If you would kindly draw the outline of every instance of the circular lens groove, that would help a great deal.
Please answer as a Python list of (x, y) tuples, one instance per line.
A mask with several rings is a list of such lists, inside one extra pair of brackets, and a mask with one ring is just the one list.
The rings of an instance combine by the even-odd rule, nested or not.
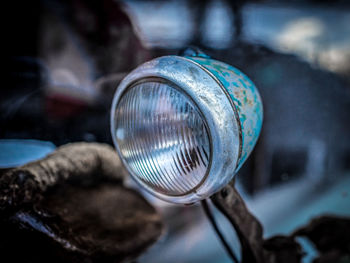
[(178, 196), (186, 194), (200, 185), (207, 175), (210, 164), (208, 153), (211, 153), (210, 138), (205, 120), (194, 102), (176, 87), (172, 84), (166, 82), (150, 80), (150, 81), (137, 83), (127, 89), (121, 97), (114, 113), (115, 123), (115, 134), (119, 152), (128, 169), (136, 179), (153, 190), (167, 195)]

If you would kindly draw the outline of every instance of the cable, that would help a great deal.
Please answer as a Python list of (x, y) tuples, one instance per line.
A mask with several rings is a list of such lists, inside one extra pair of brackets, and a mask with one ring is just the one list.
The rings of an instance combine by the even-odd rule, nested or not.
[(213, 227), (221, 242), (225, 249), (227, 253), (234, 263), (239, 263), (239, 262), (236, 256), (233, 251), (230, 247), (225, 238), (221, 232), (210, 209), (208, 203), (206, 199), (205, 199), (201, 201), (202, 206), (206, 215)]

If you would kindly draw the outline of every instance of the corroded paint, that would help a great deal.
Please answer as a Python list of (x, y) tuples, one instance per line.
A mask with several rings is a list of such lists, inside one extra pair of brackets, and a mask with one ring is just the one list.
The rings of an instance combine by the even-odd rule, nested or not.
[(239, 120), (240, 121), (242, 141), (240, 158), (236, 170), (238, 170), (250, 154), (255, 145), (261, 130), (263, 115), (263, 109), (260, 95), (253, 82), (244, 74), (236, 68), (225, 63), (206, 57), (186, 57), (199, 64), (215, 76), (218, 82), (220, 82), (229, 95), (237, 111)]

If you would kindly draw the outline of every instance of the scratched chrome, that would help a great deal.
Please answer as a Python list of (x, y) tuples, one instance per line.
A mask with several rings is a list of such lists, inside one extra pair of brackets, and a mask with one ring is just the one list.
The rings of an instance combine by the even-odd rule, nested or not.
[[(261, 100), (258, 92), (252, 82), (236, 69), (228, 68), (224, 62), (218, 70), (223, 70), (223, 74), (215, 73), (214, 69), (218, 62), (205, 57), (202, 62), (198, 57), (164, 56), (145, 63), (138, 67), (125, 77), (118, 87), (114, 96), (111, 112), (111, 133), (116, 148), (125, 166), (136, 181), (152, 194), (166, 201), (177, 203), (192, 203), (208, 197), (219, 190), (231, 180), (254, 146), (261, 128), (262, 114)], [(193, 189), (182, 195), (175, 196), (160, 192), (138, 179), (129, 166), (126, 160), (122, 158), (116, 137), (116, 110), (119, 102), (125, 91), (137, 82), (157, 78), (174, 84), (189, 97), (191, 98), (204, 117), (207, 124), (210, 141), (211, 159), (205, 179)], [(241, 79), (245, 85), (240, 81), (233, 85), (233, 78)], [(253, 110), (248, 110), (247, 104), (260, 104), (253, 106)], [(230, 79), (228, 84), (220, 78), (226, 76)], [(246, 98), (241, 94), (249, 94)], [(213, 68), (209, 67), (212, 60)], [(254, 100), (252, 100), (251, 93), (253, 93)], [(237, 89), (231, 88), (238, 85)], [(245, 135), (246, 131), (250, 134)], [(257, 137), (250, 140), (253, 136)]]

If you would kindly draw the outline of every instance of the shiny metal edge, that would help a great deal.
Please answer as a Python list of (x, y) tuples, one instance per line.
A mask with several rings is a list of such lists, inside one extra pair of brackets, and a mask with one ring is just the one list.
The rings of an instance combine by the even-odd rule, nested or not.
[(242, 155), (242, 149), (243, 145), (242, 132), (241, 122), (240, 121), (238, 112), (237, 107), (233, 101), (227, 90), (221, 81), (208, 69), (204, 66), (197, 62), (189, 58), (183, 57), (186, 59), (197, 65), (209, 74), (219, 85), (220, 86), (230, 102), (233, 109), (237, 124), (238, 124), (239, 128), (239, 152), (237, 164), (236, 169), (238, 168), (238, 165)]
[(115, 128), (114, 112), (118, 102), (124, 90), (137, 81), (146, 78), (158, 77), (170, 81), (186, 92), (196, 104), (205, 117), (207, 122), (212, 141), (212, 163), (206, 180), (196, 189), (186, 195), (178, 196), (171, 196), (157, 192), (142, 182), (130, 171), (122, 158), (122, 161), (133, 178), (142, 186), (152, 194), (163, 200), (170, 202), (187, 204), (201, 200), (208, 197), (219, 190), (224, 186), (233, 178), (235, 169), (238, 161), (239, 147), (239, 126), (232, 116), (235, 114), (229, 99), (218, 83), (204, 70), (190, 60), (177, 56), (164, 56), (152, 60), (141, 65), (125, 77), (119, 85), (114, 96), (112, 105), (110, 118), (111, 122), (111, 132), (114, 144), (119, 156), (121, 156), (114, 134)]

